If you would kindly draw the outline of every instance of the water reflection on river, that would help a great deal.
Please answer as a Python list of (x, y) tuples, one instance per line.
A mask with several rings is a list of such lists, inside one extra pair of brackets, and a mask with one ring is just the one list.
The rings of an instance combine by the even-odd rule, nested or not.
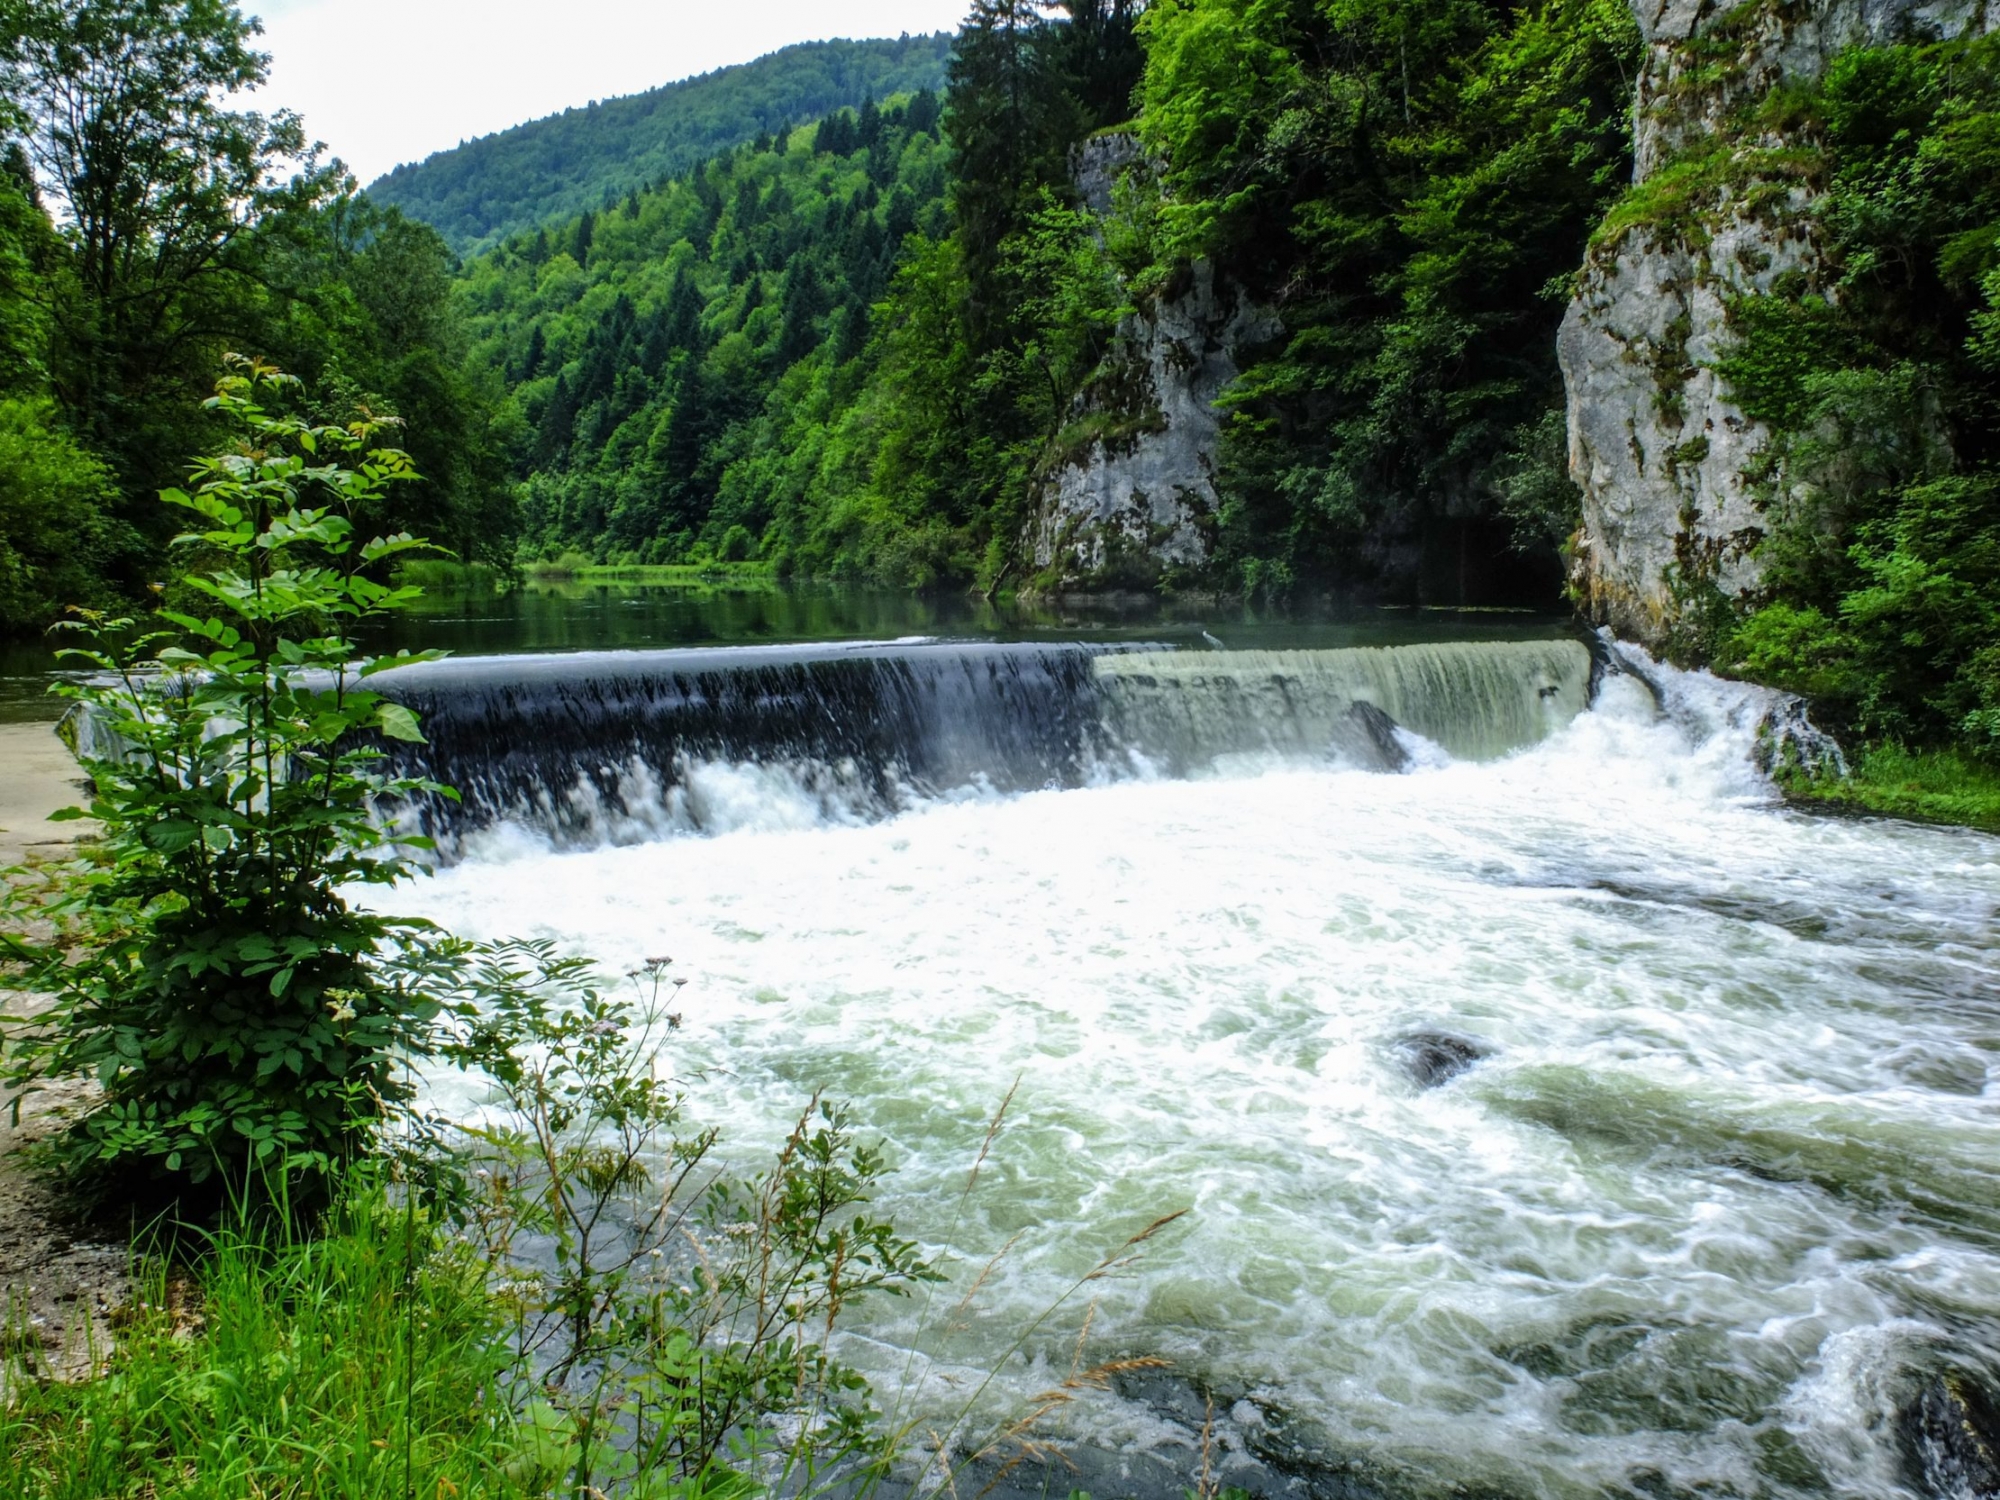
[[(941, 636), (982, 636), (1003, 639), (1152, 639), (1196, 645), (1205, 634), (1239, 647), (1372, 645), (1446, 639), (1535, 637), (1561, 631), (1560, 621), (1527, 614), (1341, 608), (1328, 605), (1281, 609), (1203, 598), (1168, 600), (1131, 596), (1059, 602), (990, 602), (966, 592), (923, 594), (847, 585), (753, 581), (661, 584), (634, 582), (532, 582), (502, 594), (487, 590), (433, 590), (409, 613), (386, 622), (368, 641), (373, 650), (434, 649), (465, 655)], [(53, 720), (62, 706), (46, 692), (60, 665), (49, 643), (0, 643), (0, 723)]]

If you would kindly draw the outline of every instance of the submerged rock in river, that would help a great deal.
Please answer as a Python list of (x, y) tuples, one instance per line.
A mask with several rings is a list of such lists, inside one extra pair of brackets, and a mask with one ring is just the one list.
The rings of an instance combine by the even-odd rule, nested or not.
[(1356, 699), (1336, 724), (1330, 739), (1330, 752), (1338, 759), (1369, 770), (1397, 773), (1410, 769), (1411, 754), (1398, 737), (1398, 724), (1376, 704)]
[(1903, 1444), (1910, 1476), (1921, 1492), (1942, 1500), (2000, 1500), (2000, 1416), (1989, 1397), (1965, 1374), (1953, 1371), (1930, 1378), (1902, 1414)]
[(1421, 1087), (1432, 1088), (1442, 1085), (1491, 1055), (1492, 1048), (1472, 1039), (1444, 1032), (1417, 1032), (1398, 1039), (1394, 1046), (1399, 1062), (1409, 1077)]

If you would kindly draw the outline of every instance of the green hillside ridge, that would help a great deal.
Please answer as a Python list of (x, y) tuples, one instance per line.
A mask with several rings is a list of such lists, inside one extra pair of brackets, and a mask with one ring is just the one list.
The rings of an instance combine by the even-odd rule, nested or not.
[[(527, 555), (657, 565), (733, 554), (900, 585), (1064, 585), (1029, 554), (1026, 524), (1054, 456), (1077, 450), (1107, 422), (1088, 403), (1120, 382), (1119, 319), (1174, 294), (1201, 259), (1283, 316), (1287, 338), (1256, 353), (1228, 397), (1212, 567), (1166, 582), (1259, 593), (1335, 588), (1430, 602), (1556, 602), (1556, 547), (1573, 527), (1574, 491), (1563, 472), (1562, 389), (1554, 351), (1563, 282), (1629, 173), (1629, 76), (1638, 35), (1620, 0), (1562, 0), (1528, 11), (1468, 5), (1441, 20), (1416, 3), (1294, 22), (1220, 0), (1152, 7), (1080, 0), (1059, 17), (996, 2), (976, 7), (951, 56), (943, 136), (943, 209), (870, 296), (784, 258), (822, 208), (744, 179), (766, 171), (739, 154), (713, 164), (704, 192), (754, 209), (767, 300), (809, 284), (847, 307), (835, 347), (795, 375), (803, 332), (772, 355), (776, 307), (742, 314), (760, 375), (702, 387), (702, 439), (673, 462), (632, 463), (634, 431), (566, 411), (655, 376), (603, 364), (538, 276), (597, 319), (623, 286), (638, 303), (663, 291), (671, 242), (603, 241), (623, 212), (595, 219), (588, 266), (498, 276), (482, 260), (466, 267), (465, 307), (507, 351), (485, 361), (538, 439), (515, 444)], [(1135, 174), (1103, 221), (1080, 209), (1071, 175), (1081, 142), (1106, 128), (1134, 131), (1169, 172)], [(741, 211), (684, 230), (702, 286), (721, 283)], [(730, 321), (709, 314), (695, 359), (715, 366)], [(680, 435), (697, 433), (684, 399), (660, 395)], [(544, 357), (522, 374), (530, 325), (543, 326)], [(582, 224), (549, 229), (542, 255), (577, 240)], [(1354, 105), (1302, 113), (1296, 99), (1324, 94)], [(552, 443), (547, 419), (558, 367), (566, 382)], [(1144, 558), (1102, 582), (1148, 583)]]
[(941, 34), (885, 39), (804, 43), (636, 95), (599, 101), (474, 140), (415, 164), (401, 165), (369, 187), (369, 197), (437, 228), (459, 253), (474, 253), (523, 228), (566, 217), (687, 171), (704, 158), (789, 124), (892, 95), (942, 88), (951, 37)]
[(946, 160), (937, 95), (922, 92), (752, 142), (659, 189), (630, 195), (616, 208), (516, 237), (466, 265), (459, 288), (474, 359), (511, 388), (500, 426), (514, 435), (524, 551), (552, 557), (575, 545), (623, 565), (747, 558), (780, 510), (792, 512), (815, 491), (809, 476), (794, 471), (800, 453), (760, 439), (758, 425), (789, 402), (807, 402), (824, 417), (844, 411), (876, 362), (870, 346), (871, 306), (884, 294), (906, 239), (945, 231)]

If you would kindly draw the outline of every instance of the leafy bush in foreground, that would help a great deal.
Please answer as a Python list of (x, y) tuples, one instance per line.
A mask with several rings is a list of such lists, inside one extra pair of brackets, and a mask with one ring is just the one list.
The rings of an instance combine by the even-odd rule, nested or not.
[(156, 625), (88, 616), (81, 628), (90, 644), (67, 653), (97, 672), (91, 681), (68, 688), (77, 756), (95, 785), (88, 812), (103, 828), (88, 865), (9, 889), (14, 929), (39, 916), (59, 923), (52, 942), (0, 939), (25, 972), (17, 985), (48, 997), (53, 1007), (24, 1028), (8, 1067), (15, 1101), (45, 1078), (90, 1076), (102, 1091), (53, 1149), (68, 1177), (172, 1197), (189, 1188), (243, 1193), (258, 1175), (283, 1168), (294, 1203), (323, 1201), (336, 1166), (362, 1148), (397, 1092), (393, 1059), (421, 1046), (437, 1008), (375, 963), (380, 950), (421, 943), (422, 927), (351, 908), (342, 888), (391, 883), (406, 871), (406, 851), (370, 817), (373, 800), (414, 789), (377, 771), (373, 736), (416, 738), (415, 719), (365, 686), (377, 669), (417, 658), (357, 662), (347, 630), (416, 596), (370, 577), (385, 561), (423, 546), (406, 535), (361, 542), (361, 519), (414, 470), (370, 422), (321, 427), (279, 410), (297, 384), (268, 367), (235, 361), (210, 405), (235, 431), (230, 448), (195, 463), (192, 486), (161, 497), (192, 519), (176, 545), (189, 567)]
[(523, 1362), (533, 1370), (537, 1401), (564, 1434), (573, 1489), (654, 1494), (649, 1484), (690, 1484), (705, 1490), (747, 1477), (791, 1495), (876, 1474), (893, 1444), (862, 1377), (832, 1355), (834, 1335), (854, 1303), (939, 1279), (914, 1245), (866, 1208), (886, 1165), (879, 1150), (859, 1139), (845, 1111), (814, 1096), (765, 1173), (741, 1181), (710, 1162), (719, 1133), (688, 1124), (667, 1041), (681, 1020), (659, 1003), (670, 960), (654, 959), (633, 975), (642, 997), (630, 1000), (604, 987), (586, 960), (562, 957), (543, 941), (462, 951), (448, 999), (460, 1027), (446, 1055), (493, 1082), (485, 1124), (446, 1128), (468, 1188), (452, 1218), (483, 1261), (500, 1271)]

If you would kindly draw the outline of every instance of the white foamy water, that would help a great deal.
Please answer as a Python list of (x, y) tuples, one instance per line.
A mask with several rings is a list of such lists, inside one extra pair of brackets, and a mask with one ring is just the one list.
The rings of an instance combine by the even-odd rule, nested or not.
[[(932, 1300), (875, 1308), (848, 1350), (905, 1409), (943, 1427), (997, 1362), (987, 1409), (1001, 1412), (1069, 1367), (1083, 1296), (1004, 1359), (1021, 1330), (1122, 1239), (1171, 1209), (1192, 1209), (1096, 1295), (1086, 1359), (1157, 1354), (1220, 1395), (1225, 1480), (1242, 1445), (1272, 1431), (1396, 1494), (1881, 1496), (1900, 1492), (1892, 1414), (1909, 1371), (1938, 1356), (2000, 1362), (2000, 1007), (1994, 969), (2000, 842), (1969, 833), (1787, 813), (1753, 771), (1743, 693), (1679, 678), (1667, 718), (1632, 680), (1613, 678), (1598, 706), (1537, 747), (1491, 764), (1454, 763), (1430, 746), (1406, 776), (1232, 762), (1228, 773), (926, 806), (884, 823), (829, 823), (749, 771), (716, 770), (702, 795), (739, 805), (725, 834), (555, 855), (525, 834), (489, 836), (486, 853), (400, 894), (400, 904), (473, 937), (548, 936), (619, 969), (664, 952), (690, 980), (671, 1064), (746, 1167), (768, 1152), (812, 1089), (852, 1101), (897, 1165), (882, 1207), (946, 1259), (955, 1284)], [(1105, 1397), (1072, 1412), (1069, 1432), (1195, 1478), (1194, 1431), (1143, 1400)], [(1491, 1054), (1439, 1088), (1419, 1088), (1395, 1044), (1416, 1032), (1449, 1032)], [(956, 1205), (990, 1113), (1019, 1076), (1013, 1112), (962, 1218)], [(982, 1264), (1016, 1243), (967, 1312), (948, 1315)]]

